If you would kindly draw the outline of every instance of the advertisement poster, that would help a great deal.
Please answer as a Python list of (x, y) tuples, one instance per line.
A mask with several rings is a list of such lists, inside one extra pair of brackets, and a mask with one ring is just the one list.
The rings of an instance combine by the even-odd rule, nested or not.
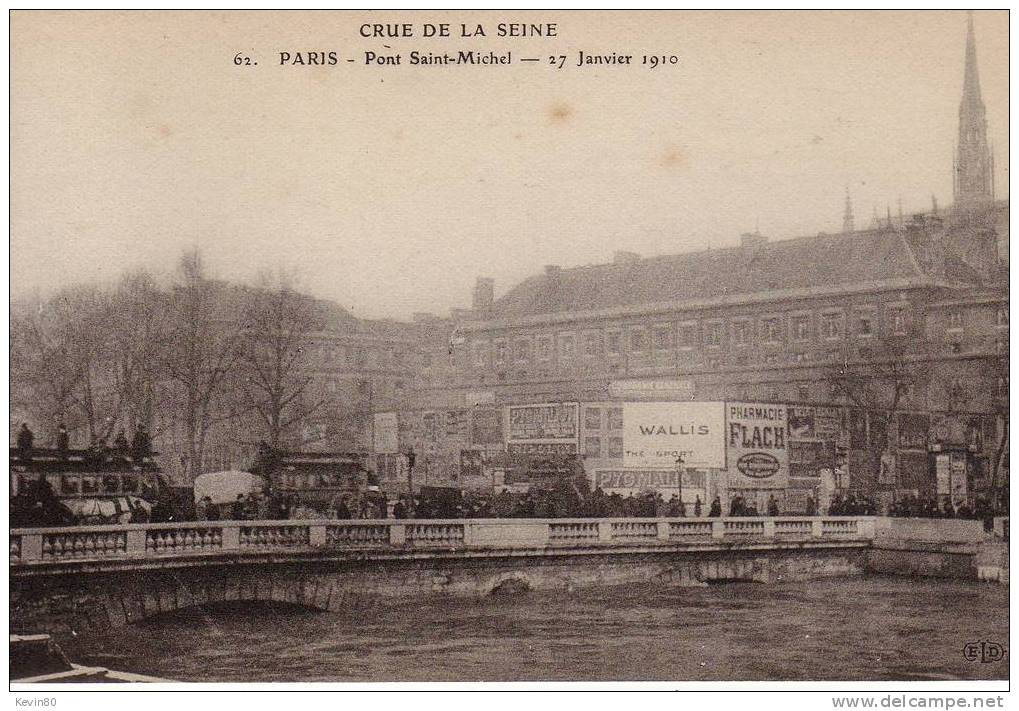
[(398, 434), (397, 413), (393, 412), (377, 413), (374, 416), (374, 453), (387, 454), (397, 453), (399, 451), (398, 442)]
[(575, 448), (578, 438), (578, 403), (556, 403), (552, 404), (513, 406), (506, 407), (508, 427), (507, 438), (508, 443), (573, 443)]
[(501, 409), (478, 409), (471, 412), (471, 442), (475, 445), (499, 445), (503, 443), (503, 413)]
[(909, 450), (927, 450), (927, 437), (929, 425), (929, 420), (927, 416), (918, 414), (900, 413), (898, 417), (898, 428), (899, 448)]
[(677, 466), (677, 458), (682, 457), (685, 466), (709, 468), (725, 468), (724, 404), (720, 402), (638, 402), (623, 404), (623, 467), (636, 469), (649, 468), (671, 470)]
[(843, 431), (842, 420), (842, 412), (839, 408), (829, 407), (816, 407), (814, 410), (814, 430), (815, 436), (819, 439), (829, 441), (837, 441), (841, 439)]
[(750, 489), (767, 488), (784, 488), (788, 485), (789, 457), (787, 430), (787, 411), (785, 405), (753, 403), (728, 403), (726, 407), (727, 449), (730, 488)]
[(790, 407), (788, 414), (788, 424), (790, 440), (796, 441), (809, 440), (813, 440), (817, 438), (815, 430), (815, 411), (813, 407)]

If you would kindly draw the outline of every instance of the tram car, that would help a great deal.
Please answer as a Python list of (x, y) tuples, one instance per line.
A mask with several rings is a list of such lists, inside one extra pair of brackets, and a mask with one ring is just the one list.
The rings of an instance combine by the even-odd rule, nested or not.
[(152, 454), (138, 457), (114, 449), (30, 449), (10, 448), (10, 495), (12, 520), (23, 526), (70, 525), (92, 525), (148, 521), (159, 501), (169, 502), (172, 492)]
[(275, 450), (263, 446), (249, 471), (265, 479), (272, 495), (280, 497), (287, 503), (291, 518), (314, 518), (343, 516), (343, 510), (352, 518), (367, 517), (374, 518), (386, 515), (386, 497), (379, 489), (374, 473), (367, 467), (368, 455), (361, 453), (328, 453)]

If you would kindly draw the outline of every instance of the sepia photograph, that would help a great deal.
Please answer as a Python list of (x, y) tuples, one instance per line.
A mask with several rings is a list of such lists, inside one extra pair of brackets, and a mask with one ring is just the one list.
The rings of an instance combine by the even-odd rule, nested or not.
[[(951, 691), (962, 708), (1001, 708), (1009, 685), (1009, 10), (361, 10), (13, 10), (9, 11), (9, 681), (20, 700), (34, 690), (117, 690), (302, 689), (584, 689), (829, 689), (832, 707), (946, 707), (938, 694)], [(875, 693), (870, 689), (923, 690), (922, 705)]]

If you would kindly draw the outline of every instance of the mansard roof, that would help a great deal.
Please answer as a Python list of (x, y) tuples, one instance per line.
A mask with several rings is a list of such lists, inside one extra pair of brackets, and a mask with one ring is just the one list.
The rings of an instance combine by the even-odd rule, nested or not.
[(495, 302), (490, 319), (508, 319), (557, 313), (599, 311), (662, 303), (734, 301), (771, 294), (791, 293), (886, 284), (892, 289), (928, 281), (899, 231), (875, 230), (794, 239), (640, 259), (617, 263), (550, 270), (525, 280)]

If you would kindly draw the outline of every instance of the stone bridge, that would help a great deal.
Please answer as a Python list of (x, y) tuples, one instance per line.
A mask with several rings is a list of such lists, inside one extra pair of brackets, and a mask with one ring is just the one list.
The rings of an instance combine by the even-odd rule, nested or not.
[(800, 518), (544, 519), (229, 521), (11, 530), (10, 535), (10, 620), (12, 632), (81, 633), (104, 630), (176, 611), (220, 603), (269, 602), (358, 615), (388, 599), (433, 593), (478, 596), (531, 589), (569, 591), (590, 586), (622, 584), (703, 585), (718, 581), (772, 582), (862, 573), (875, 533), (874, 517), (804, 517)]

